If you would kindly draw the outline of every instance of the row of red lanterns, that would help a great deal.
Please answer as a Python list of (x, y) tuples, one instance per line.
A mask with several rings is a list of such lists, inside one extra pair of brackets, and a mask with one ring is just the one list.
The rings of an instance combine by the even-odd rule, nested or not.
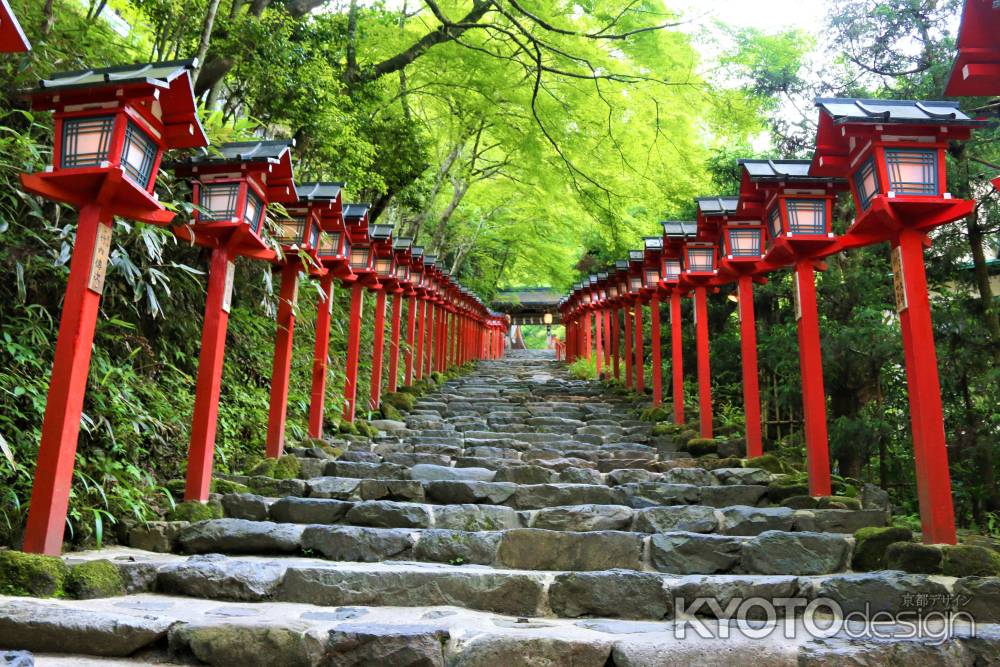
[[(282, 274), (272, 375), (266, 453), (270, 458), (282, 455), (299, 275), (319, 279), (324, 300), (318, 311), (309, 420), (309, 436), (322, 438), (333, 280), (351, 289), (343, 420), (354, 420), (364, 292), (377, 294), (370, 410), (380, 407), (386, 300), (392, 295), (388, 390), (396, 391), (400, 347), (402, 300), (408, 300), (405, 383), (470, 360), (501, 357), (508, 320), (488, 308), (409, 238), (394, 238), (391, 225), (370, 224), (368, 204), (342, 204), (342, 183), (294, 183), (290, 141), (264, 140), (227, 144), (165, 165), (192, 183), (194, 211), (192, 223), (172, 228), (178, 237), (210, 250), (211, 256), (185, 492), (185, 500), (207, 501), (211, 478), (227, 325), (237, 256), (272, 263)], [(80, 213), (42, 431), (37, 471), (24, 542), (24, 550), (54, 554), (61, 549), (93, 336), (116, 216), (159, 225), (171, 224), (175, 215), (158, 201), (154, 188), (165, 150), (202, 148), (208, 143), (199, 121), (190, 77), (193, 61), (178, 61), (56, 74), (30, 93), (33, 110), (54, 111), (53, 164), (41, 173), (21, 175), (26, 191), (79, 208)]]
[[(565, 298), (560, 307), (567, 329), (567, 359), (591, 354), (591, 319), (594, 323), (598, 370), (612, 358), (618, 375), (618, 348), (624, 341), (627, 384), (643, 391), (642, 305), (649, 302), (653, 324), (653, 403), (662, 403), (658, 300), (664, 295), (671, 299), (674, 403), (675, 422), (684, 421), (680, 315), (680, 297), (694, 295), (701, 436), (713, 437), (706, 294), (725, 284), (737, 283), (741, 331), (747, 456), (760, 456), (762, 450), (752, 285), (779, 268), (793, 267), (810, 494), (818, 496), (831, 494), (826, 411), (814, 271), (825, 269), (824, 257), (855, 247), (889, 242), (905, 353), (915, 457), (924, 539), (936, 543), (955, 543), (955, 530), (939, 384), (923, 258), (931, 229), (968, 216), (976, 202), (956, 199), (947, 190), (945, 154), (949, 142), (967, 140), (978, 122), (961, 113), (956, 103), (823, 98), (816, 101), (820, 114), (815, 154), (812, 160), (740, 160), (741, 180), (739, 196), (699, 198), (697, 221), (665, 221), (663, 236), (646, 238), (644, 251), (633, 251), (611, 271), (591, 275)], [(857, 216), (845, 233), (837, 236), (832, 229), (833, 207), (838, 193), (850, 189)], [(625, 341), (618, 338), (618, 308), (625, 311)], [(609, 331), (613, 345), (602, 345)]]

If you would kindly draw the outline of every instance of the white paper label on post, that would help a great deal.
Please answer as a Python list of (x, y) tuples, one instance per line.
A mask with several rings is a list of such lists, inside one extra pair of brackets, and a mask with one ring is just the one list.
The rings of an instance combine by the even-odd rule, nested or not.
[(794, 296), (795, 316), (797, 321), (802, 319), (802, 311), (801, 298), (800, 283), (798, 273), (793, 273), (794, 287)]
[(896, 310), (898, 314), (909, 308), (905, 286), (905, 279), (904, 266), (901, 253), (901, 248), (897, 246), (891, 249), (891, 260), (893, 275), (893, 282), (896, 304)]
[(234, 261), (227, 261), (225, 283), (222, 307), (222, 310), (228, 314), (231, 308), (231, 304), (234, 285), (235, 265)]
[(112, 237), (112, 230), (111, 226), (99, 222), (97, 230), (88, 283), (88, 289), (99, 294), (103, 292)]

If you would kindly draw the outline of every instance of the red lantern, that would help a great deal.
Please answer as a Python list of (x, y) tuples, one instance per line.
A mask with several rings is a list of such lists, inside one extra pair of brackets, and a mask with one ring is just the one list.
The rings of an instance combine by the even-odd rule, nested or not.
[(347, 251), (349, 264), (351, 271), (360, 276), (372, 276), (374, 268), (368, 217), (369, 204), (345, 204), (344, 209), (344, 217), (350, 245)]
[(689, 241), (683, 247), (684, 267), (684, 275), (690, 277), (706, 277), (715, 275), (717, 267), (717, 258), (715, 244), (708, 242)]
[(54, 136), (53, 165), (44, 172), (21, 176), (22, 185), (29, 192), (79, 208), (98, 201), (109, 214), (159, 224), (168, 224), (175, 215), (162, 207), (153, 191), (163, 150), (198, 147), (208, 143), (197, 117), (190, 77), (193, 60), (61, 73), (41, 82), (31, 94), (33, 110), (54, 110)]
[(9, 4), (7, 0), (0, 0), (0, 51), (5, 52), (26, 52), (30, 50), (31, 46)]

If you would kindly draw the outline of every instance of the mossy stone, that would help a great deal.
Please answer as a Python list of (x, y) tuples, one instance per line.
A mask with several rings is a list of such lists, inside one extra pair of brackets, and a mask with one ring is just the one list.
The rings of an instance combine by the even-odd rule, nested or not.
[(663, 407), (657, 406), (655, 407), (647, 408), (640, 413), (640, 420), (648, 422), (664, 422), (669, 420), (671, 416), (669, 412)]
[[(786, 475), (775, 479), (768, 485), (767, 496), (772, 502), (781, 503), (786, 499), (794, 496), (809, 495), (808, 482), (797, 476)], [(751, 461), (747, 467), (755, 467)]]
[(788, 468), (783, 461), (773, 454), (765, 454), (761, 456), (749, 458), (747, 461), (747, 467), (752, 468), (759, 468), (775, 474), (789, 472)]
[(389, 405), (399, 410), (408, 412), (413, 410), (416, 402), (416, 397), (412, 394), (400, 391), (398, 392), (387, 394), (382, 400), (383, 407)]
[(718, 450), (718, 442), (710, 438), (694, 438), (687, 441), (685, 451), (689, 452), (694, 457), (698, 457), (710, 454), (717, 454)]
[(343, 421), (345, 422), (341, 422), (338, 428), (339, 432), (343, 434), (358, 435), (358, 430), (355, 424), (351, 422)]
[(221, 479), (213, 479), (210, 488), (211, 492), (222, 494), (247, 493), (251, 490), (246, 485), (229, 480)]
[(90, 599), (120, 596), (125, 594), (125, 585), (119, 569), (107, 560), (93, 560), (75, 566), (71, 568), (67, 577), (65, 586), (67, 593), (78, 599)]
[(213, 503), (203, 503), (196, 501), (187, 501), (176, 505), (174, 509), (167, 513), (166, 520), (171, 521), (182, 521), (195, 522), (221, 518), (224, 516), (220, 506)]
[(437, 371), (431, 373), (430, 379), (435, 385), (440, 384), (447, 379), (445, 375)]
[(699, 462), (699, 465), (707, 470), (715, 470), (725, 468), (739, 468), (743, 467), (743, 460), (735, 457), (728, 457), (712, 460), (711, 458), (705, 459)]
[(186, 481), (183, 479), (173, 479), (165, 482), (164, 486), (174, 499), (178, 499), (183, 498), (186, 486)]
[(857, 571), (867, 571), (887, 569), (886, 552), (889, 546), (895, 543), (907, 543), (912, 541), (913, 535), (909, 529), (895, 527), (864, 527), (854, 532), (855, 546), (853, 554), (852, 568)]
[(660, 422), (654, 425), (651, 432), (652, 436), (664, 436), (671, 435), (675, 432), (669, 428), (670, 424)]
[(978, 576), (983, 577), (993, 577), (1000, 576), (1000, 553), (984, 547), (971, 545), (946, 545), (941, 547), (942, 555), (942, 561), (941, 568), (944, 575), (956, 577)]
[(796, 495), (788, 497), (781, 501), (781, 505), (787, 507), (794, 509), (804, 509), (808, 510), (817, 508), (819, 499), (806, 494), (804, 495)]
[(401, 421), (403, 417), (402, 413), (389, 403), (383, 402), (380, 409), (381, 416), (385, 419), (392, 420)]
[(270, 458), (265, 458), (267, 459), (260, 460), (248, 467), (246, 475), (251, 476), (257, 476), (274, 477), (274, 471), (277, 461), (276, 459)]
[(862, 502), (857, 498), (845, 496), (824, 496), (817, 499), (817, 509), (841, 509), (862, 510)]
[(68, 567), (60, 558), (36, 554), (30, 554), (12, 550), (0, 551), (0, 594), (22, 596), (47, 597), (59, 597), (63, 595), (65, 583), (68, 573)]
[(942, 549), (938, 546), (907, 542), (895, 542), (888, 546), (885, 553), (886, 568), (917, 574), (940, 574), (942, 563)]
[(279, 480), (296, 479), (300, 477), (301, 473), (301, 463), (295, 455), (286, 454), (275, 460), (272, 477)]

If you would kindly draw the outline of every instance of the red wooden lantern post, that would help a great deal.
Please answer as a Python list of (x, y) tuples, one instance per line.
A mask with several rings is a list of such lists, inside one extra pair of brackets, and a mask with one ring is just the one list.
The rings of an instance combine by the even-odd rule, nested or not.
[(363, 313), (363, 298), (365, 288), (378, 288), (378, 282), (375, 276), (368, 217), (369, 204), (345, 204), (343, 213), (351, 246), (348, 254), (350, 270), (358, 277), (352, 285), (348, 327), (348, 334), (346, 358), (343, 421), (354, 422), (356, 407), (358, 364), (360, 352), (360, 335)]
[(207, 501), (211, 479), (222, 371), (236, 257), (243, 256), (273, 262), (278, 256), (266, 239), (266, 207), (271, 202), (291, 203), (297, 199), (292, 177), (290, 140), (226, 143), (219, 150), (220, 156), (203, 155), (195, 156), (175, 164), (177, 175), (192, 179), (193, 201), (199, 205), (192, 225), (174, 228), (178, 237), (211, 249), (210, 270), (188, 461), (185, 501)]
[(372, 356), (372, 366), (370, 382), (369, 410), (374, 411), (379, 409), (381, 401), (382, 377), (384, 351), (386, 298), (389, 291), (397, 289), (393, 254), (392, 225), (375, 224), (370, 227), (370, 235), (374, 270), (379, 284), (371, 288), (376, 294), (376, 302)]
[(31, 46), (9, 4), (7, 0), (0, 0), (0, 52), (16, 53), (29, 51)]
[(684, 423), (684, 384), (681, 300), (684, 289), (681, 285), (682, 264), (685, 242), (697, 236), (697, 223), (689, 221), (666, 221), (662, 223), (664, 229), (661, 276), (664, 286), (670, 290), (671, 302), (670, 318), (671, 326), (672, 376), (672, 396), (674, 411), (674, 420), (676, 424)]
[(411, 281), (416, 297), (415, 305), (416, 319), (416, 328), (415, 339), (410, 346), (411, 350), (409, 362), (413, 365), (412, 377), (419, 381), (423, 376), (423, 344), (425, 333), (425, 327), (427, 295), (426, 284), (427, 278), (424, 266), (424, 248), (419, 246), (412, 246), (411, 251)]
[(612, 331), (613, 359), (615, 379), (620, 381), (621, 377), (622, 335), (619, 312), (624, 304), (626, 315), (628, 311), (625, 297), (627, 293), (627, 278), (629, 265), (627, 260), (615, 260), (615, 270), (611, 275), (609, 281), (609, 292), (612, 297)]
[(819, 178), (809, 175), (809, 162), (793, 160), (740, 160), (743, 170), (740, 197), (740, 211), (758, 208), (764, 213), (767, 232), (767, 245), (764, 260), (757, 270), (761, 272), (789, 264), (794, 266), (794, 297), (798, 332), (805, 432), (810, 491), (812, 496), (823, 496), (831, 494), (826, 408), (814, 273), (818, 258), (828, 253), (835, 244), (831, 226), (833, 200), (837, 191), (843, 188), (843, 182), (832, 178)]
[(329, 341), (333, 304), (333, 282), (335, 277), (344, 283), (355, 280), (348, 264), (349, 242), (343, 217), (342, 194), (343, 183), (305, 183), (297, 186), (297, 193), (300, 201), (308, 204), (310, 210), (315, 211), (322, 231), (318, 240), (317, 258), (325, 271), (320, 280), (322, 299), (317, 314), (312, 370), (308, 432), (310, 437), (320, 439), (323, 434), (327, 372), (329, 355)]
[[(811, 172), (819, 176), (849, 176), (858, 216), (841, 241), (840, 248), (889, 241), (891, 248), (897, 311), (900, 318), (906, 366), (919, 503), (924, 540), (929, 543), (956, 543), (955, 525), (936, 356), (923, 257), (924, 247), (930, 244), (928, 233), (934, 228), (965, 217), (974, 211), (975, 201), (954, 199), (947, 191), (946, 154), (949, 142), (968, 140), (973, 126), (982, 124), (965, 116), (954, 102), (885, 101), (818, 98), (817, 104), (821, 111), (816, 150)], [(965, 66), (971, 72), (979, 71), (971, 63)]]
[[(303, 272), (326, 281), (329, 272), (320, 262), (318, 255), (322, 231), (320, 206), (305, 199), (299, 199), (297, 203), (285, 205), (287, 217), (277, 220), (278, 230), (275, 239), (282, 247), (282, 253), (277, 263), (281, 268), (281, 286), (278, 309), (275, 348), (272, 369), (268, 427), (266, 443), (266, 457), (279, 458), (283, 453), (292, 353), (299, 272)], [(325, 303), (320, 306), (317, 318), (317, 332), (322, 328), (320, 321), (325, 313), (327, 330), (329, 325), (329, 304)], [(302, 189), (303, 194), (316, 188), (315, 184)], [(300, 190), (296, 186), (296, 197)]]
[[(56, 74), (31, 93), (33, 111), (55, 111), (53, 165), (43, 173), (20, 175), (23, 188), (29, 192), (79, 209), (78, 225), (58, 335), (39, 448), (39, 456), (24, 542), (24, 551), (54, 555), (61, 550), (92, 345), (112, 235), (113, 215), (160, 225), (169, 223), (175, 216), (160, 205), (153, 190), (163, 150), (203, 146), (208, 142), (197, 119), (189, 72), (194, 63), (185, 61)], [(0, 29), (11, 31), (10, 17), (0, 17)]]
[(588, 317), (594, 320), (594, 354), (596, 373), (598, 379), (602, 378), (604, 367), (604, 359), (603, 320), (602, 309), (603, 299), (600, 281), (598, 275), (590, 275), (588, 278), (589, 284), (590, 306), (588, 310)]
[(651, 368), (653, 397), (652, 404), (661, 407), (663, 400), (661, 337), (660, 314), (661, 267), (663, 244), (663, 237), (645, 237), (644, 242), (643, 295), (649, 299), (650, 311), (651, 345)]
[(630, 250), (629, 255), (629, 265), (628, 290), (634, 309), (632, 328), (634, 344), (634, 357), (633, 366), (635, 391), (642, 395), (645, 390), (643, 337), (643, 278), (644, 252), (640, 250)]
[[(397, 392), (398, 384), (398, 369), (400, 348), (402, 303), (405, 296), (410, 300), (408, 310), (412, 311), (412, 301), (410, 282), (410, 271), (412, 238), (396, 238), (393, 244), (393, 249), (395, 266), (394, 273), (395, 288), (393, 294), (391, 321), (388, 392)], [(412, 327), (408, 322), (408, 334)]]
[(708, 326), (707, 294), (708, 284), (714, 280), (717, 270), (717, 255), (715, 245), (710, 241), (699, 241), (689, 240), (684, 244), (681, 281), (683, 285), (693, 290), (694, 302), (694, 314), (697, 360), (697, 374), (699, 390), (699, 405), (700, 437), (705, 438), (713, 438), (713, 410), (711, 392), (710, 352)]
[(738, 213), (739, 197), (713, 197), (698, 199), (699, 215), (699, 226), (721, 225), (722, 255), (719, 262), (719, 275), (725, 281), (737, 281), (742, 369), (742, 380), (745, 420), (746, 455), (751, 458), (763, 455), (761, 424), (755, 317), (753, 297), (753, 273), (763, 257), (764, 233), (759, 209), (749, 208)]

